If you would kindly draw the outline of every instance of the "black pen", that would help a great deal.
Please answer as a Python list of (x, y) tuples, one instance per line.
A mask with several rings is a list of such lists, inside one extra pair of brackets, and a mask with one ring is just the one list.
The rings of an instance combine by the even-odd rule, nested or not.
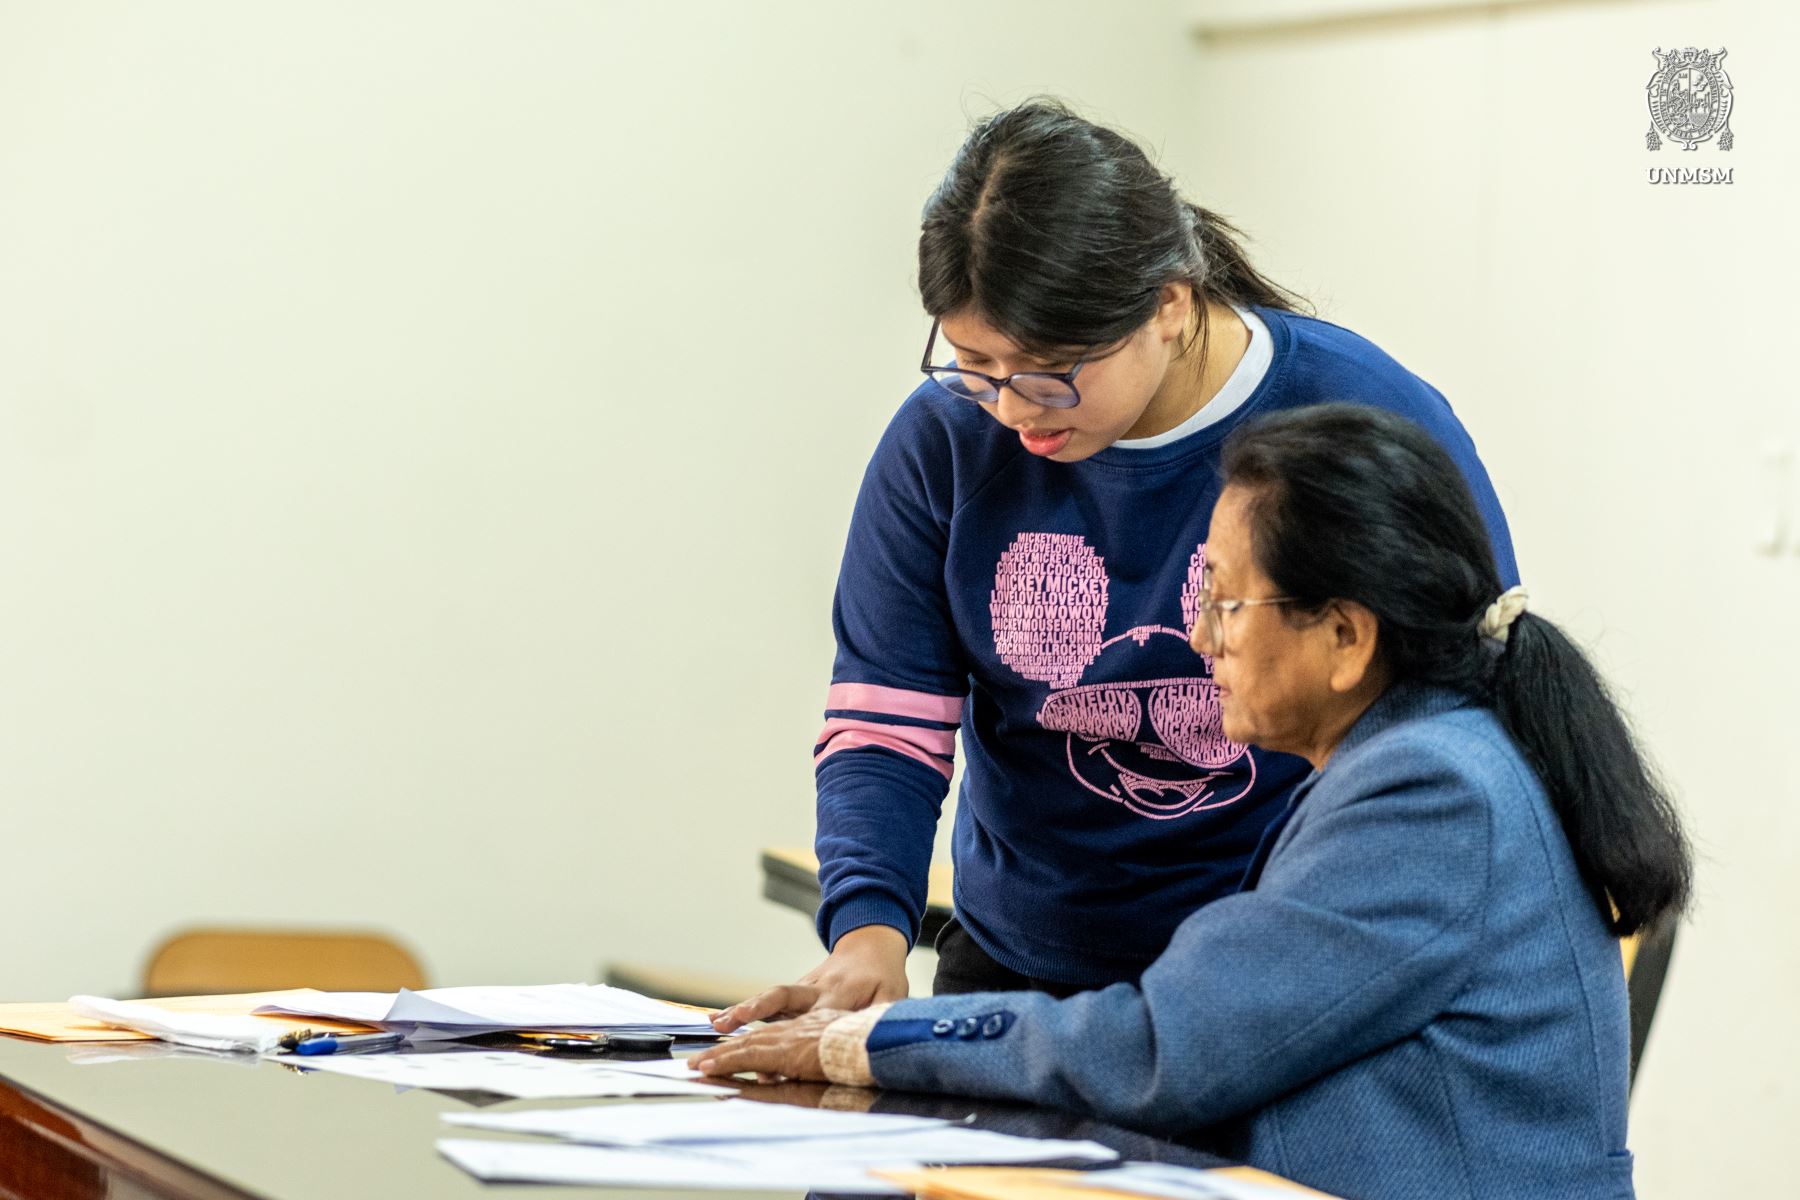
[(397, 1033), (371, 1033), (354, 1035), (318, 1035), (299, 1041), (294, 1048), (294, 1054), (308, 1056), (340, 1053), (358, 1053), (397, 1049), (406, 1040), (404, 1035)]

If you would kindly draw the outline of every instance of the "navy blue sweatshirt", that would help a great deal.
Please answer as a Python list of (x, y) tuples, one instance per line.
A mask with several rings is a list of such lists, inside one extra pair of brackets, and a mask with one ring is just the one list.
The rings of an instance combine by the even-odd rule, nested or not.
[(1198, 907), (1235, 890), (1262, 834), (1310, 766), (1297, 757), (1248, 748), (1224, 738), (1209, 660), (1187, 646), (1224, 441), (1240, 423), (1277, 410), (1338, 400), (1378, 405), (1421, 423), (1461, 465), (1491, 533), (1504, 582), (1518, 580), (1505, 519), (1470, 439), (1440, 394), (1360, 336), (1322, 320), (1259, 307), (1247, 324), (1267, 339), (1261, 377), (1225, 418), (1147, 448), (1116, 445), (1070, 465), (1034, 456), (977, 405), (927, 382), (904, 401), (875, 451), (856, 503), (833, 610), (838, 646), (824, 727), (815, 751), (822, 895), (818, 929), (828, 947), (848, 930), (879, 922), (917, 937), (936, 822), (949, 785), (959, 730), (966, 759), (953, 839), (956, 915), (977, 943), (1001, 965), (1031, 977), (1092, 986), (1134, 978), (1163, 950), (1176, 926)]

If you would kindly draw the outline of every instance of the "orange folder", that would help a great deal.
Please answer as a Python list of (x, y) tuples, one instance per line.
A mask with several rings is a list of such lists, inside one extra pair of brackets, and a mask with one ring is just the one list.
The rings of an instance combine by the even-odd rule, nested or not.
[[(0, 1034), (48, 1042), (155, 1041), (151, 1035), (104, 1025), (74, 1014), (64, 1002), (0, 1003)], [(176, 997), (157, 997), (143, 1002), (174, 1011), (226, 1016), (255, 1015), (286, 1031), (369, 1032), (372, 1026), (321, 1018), (271, 1014), (254, 1014), (254, 1008), (295, 996), (293, 989), (247, 994)]]

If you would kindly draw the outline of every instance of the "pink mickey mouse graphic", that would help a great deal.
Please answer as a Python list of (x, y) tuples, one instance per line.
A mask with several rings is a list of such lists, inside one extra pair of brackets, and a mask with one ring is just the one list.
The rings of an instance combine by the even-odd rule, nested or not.
[[(1188, 651), (1186, 630), (1151, 623), (1106, 638), (1109, 580), (1103, 559), (1079, 535), (1021, 532), (998, 560), (990, 607), (995, 648), (1002, 662), (1021, 678), (1050, 684), (1052, 691), (1035, 717), (1044, 729), (1067, 734), (1067, 760), (1073, 776), (1082, 786), (1147, 818), (1167, 819), (1232, 803), (1251, 791), (1256, 767), (1245, 746), (1225, 738), (1210, 659)], [(1206, 667), (1204, 676), (1158, 678), (1153, 663), (1167, 664), (1169, 637)], [(1185, 628), (1192, 625), (1206, 549), (1202, 544), (1191, 558), (1180, 601)], [(1079, 683), (1091, 666), (1104, 659), (1107, 674), (1135, 681)], [(1132, 660), (1143, 660), (1144, 670), (1132, 670)]]

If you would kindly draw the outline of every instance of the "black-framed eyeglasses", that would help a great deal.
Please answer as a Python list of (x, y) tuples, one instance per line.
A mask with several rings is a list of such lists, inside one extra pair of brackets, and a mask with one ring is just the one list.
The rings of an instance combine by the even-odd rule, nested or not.
[(1205, 629), (1207, 650), (1214, 652), (1223, 647), (1224, 617), (1248, 607), (1267, 605), (1277, 606), (1299, 602), (1293, 597), (1218, 600), (1213, 597), (1213, 574), (1210, 566), (1203, 566), (1196, 602), (1196, 627)]
[(934, 321), (921, 363), (921, 370), (953, 395), (981, 403), (997, 402), (1001, 388), (1010, 387), (1021, 397), (1036, 404), (1056, 408), (1072, 408), (1080, 404), (1080, 395), (1075, 382), (1076, 376), (1091, 358), (1086, 354), (1067, 372), (1029, 371), (998, 377), (953, 365), (932, 363), (932, 358), (941, 322)]

